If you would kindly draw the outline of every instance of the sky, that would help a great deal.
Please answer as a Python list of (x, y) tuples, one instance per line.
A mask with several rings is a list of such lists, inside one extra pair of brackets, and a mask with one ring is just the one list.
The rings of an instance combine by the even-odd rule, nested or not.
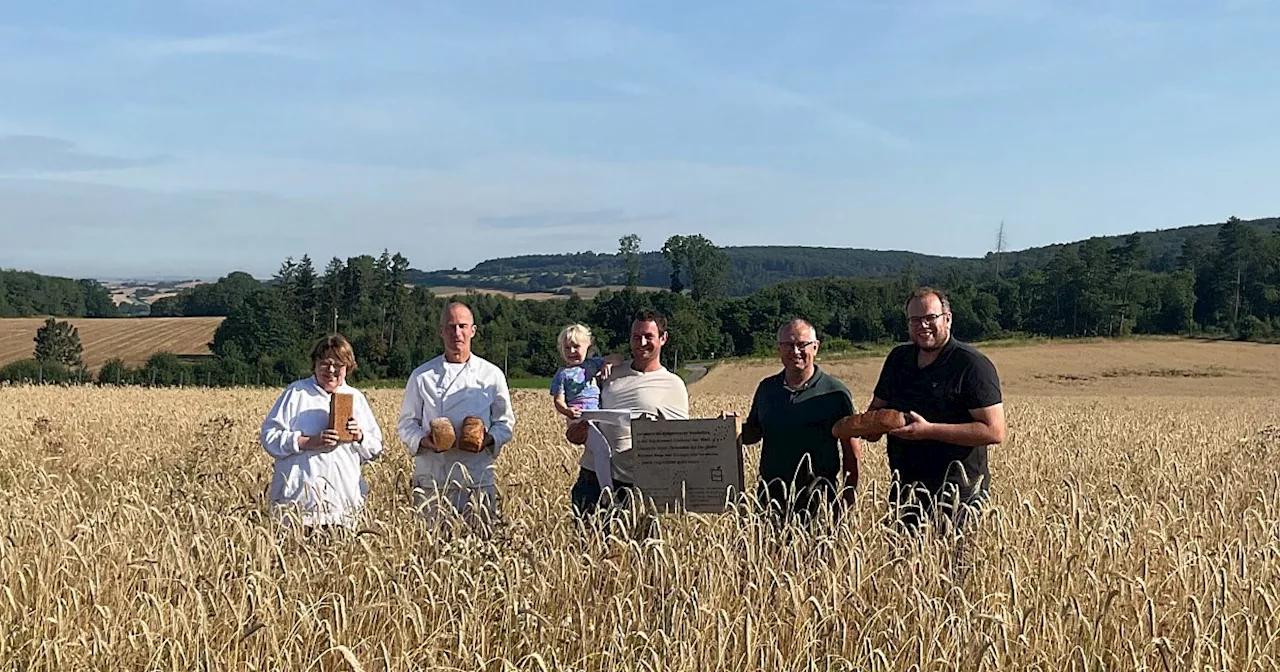
[(700, 233), (719, 245), (820, 245), (978, 257), (993, 249), (1002, 220), (1009, 249), (1145, 230), (1280, 215), (1278, 193), (1280, 4), (1271, 0), (933, 0), (650, 2), (339, 2), (332, 0), (89, 0), (4, 4), (0, 23), (0, 267), (94, 278), (218, 277), (237, 269), (268, 278), (286, 257), (308, 254), (321, 269), (329, 258), (399, 251), (420, 269), (467, 268), (487, 258), (535, 253), (616, 251), (620, 236), (637, 233), (643, 250), (657, 250), (670, 235)]

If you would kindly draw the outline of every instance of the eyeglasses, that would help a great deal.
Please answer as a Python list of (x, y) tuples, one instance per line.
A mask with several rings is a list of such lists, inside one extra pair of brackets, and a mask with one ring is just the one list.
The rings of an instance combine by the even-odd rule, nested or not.
[(932, 325), (936, 323), (945, 313), (943, 314), (928, 314), (916, 317), (910, 317), (908, 321), (911, 327), (918, 327), (926, 323)]
[(325, 360), (320, 360), (316, 362), (316, 367), (323, 369), (328, 369), (341, 370), (346, 366), (343, 362), (330, 359)]
[(810, 340), (808, 341), (786, 341), (777, 343), (779, 348), (785, 350), (789, 350), (798, 349), (802, 351), (818, 342), (815, 340)]

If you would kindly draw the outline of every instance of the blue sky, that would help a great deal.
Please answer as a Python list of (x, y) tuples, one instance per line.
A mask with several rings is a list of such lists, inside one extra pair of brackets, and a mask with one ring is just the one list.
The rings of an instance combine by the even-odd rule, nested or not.
[(309, 253), (320, 267), (329, 257), (400, 250), (418, 268), (464, 268), (497, 255), (615, 249), (620, 235), (639, 233), (643, 249), (657, 249), (670, 234), (702, 233), (720, 245), (805, 244), (979, 256), (992, 248), (1002, 218), (1012, 248), (1134, 231), (1280, 214), (1277, 192), (1280, 3), (1269, 1), (878, 0), (859, 2), (489, 2), (481, 3), (200, 0), (9, 3), (0, 12), (0, 266), (82, 277), (215, 276), (237, 269), (268, 277), (285, 256)]

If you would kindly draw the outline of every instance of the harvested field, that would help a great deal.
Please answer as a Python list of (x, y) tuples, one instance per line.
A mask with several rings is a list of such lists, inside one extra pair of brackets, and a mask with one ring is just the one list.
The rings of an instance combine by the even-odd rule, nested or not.
[(506, 290), (487, 288), (451, 286), (435, 286), (430, 288), (435, 295), (444, 297), (453, 296), (464, 296), (469, 293), (504, 296), (508, 298), (543, 300), (555, 298), (563, 298), (548, 292), (519, 293)]
[[(615, 292), (622, 291), (626, 287), (623, 285), (609, 285), (604, 287), (583, 287), (575, 286), (571, 287), (579, 296), (585, 300), (589, 300), (593, 299), (606, 289)], [(637, 292), (646, 292), (661, 291), (668, 288), (651, 286), (637, 286)]]
[[(550, 292), (514, 292), (500, 289), (450, 286), (434, 286), (429, 289), (437, 296), (444, 296), (465, 295), (469, 290), (481, 294), (493, 294), (521, 300), (537, 300), (566, 299), (569, 295)], [(604, 287), (587, 287), (571, 286), (567, 288), (572, 290), (585, 300), (593, 299), (606, 289), (617, 292), (625, 288), (620, 285), (612, 285)], [(664, 288), (641, 286), (636, 289), (641, 292), (662, 290)]]
[[(1166, 339), (992, 347), (983, 350), (998, 368), (1004, 390), (1010, 394), (1063, 395), (1143, 395), (1280, 397), (1280, 345), (1236, 342), (1218, 342)], [(779, 363), (775, 362), (729, 362), (718, 365), (695, 386), (706, 393), (751, 394), (759, 380), (782, 369)], [(884, 357), (824, 358), (820, 354), (820, 365), (844, 382), (854, 394), (856, 403), (864, 406), (871, 397)]]
[[(129, 366), (140, 365), (156, 352), (167, 351), (177, 355), (209, 355), (208, 345), (223, 317), (182, 317), (178, 318), (66, 318), (78, 331), (84, 351), (83, 359), (87, 367), (96, 370), (101, 364), (114, 357), (120, 357)], [(0, 365), (32, 356), (35, 334), (46, 318), (0, 318)]]
[[(108, 669), (1003, 670), (1260, 670), (1280, 667), (1280, 493), (1280, 414), (1269, 374), (1166, 375), (1164, 370), (1257, 369), (1246, 347), (1212, 345), (1154, 365), (1107, 347), (1043, 352), (993, 351), (1008, 377), (1009, 440), (992, 450), (993, 504), (966, 557), (958, 560), (945, 540), (912, 545), (883, 528), (887, 474), (882, 443), (866, 446), (867, 478), (852, 514), (826, 534), (777, 535), (745, 515), (663, 517), (658, 537), (582, 535), (570, 522), (568, 497), (578, 458), (543, 392), (515, 390), (518, 431), (498, 462), (506, 525), (493, 536), (430, 529), (408, 509), (410, 460), (393, 435), (399, 390), (371, 390), (368, 395), (388, 442), (383, 458), (364, 469), (371, 489), (367, 521), (358, 537), (301, 539), (272, 524), (264, 500), (271, 460), (256, 443), (258, 427), (276, 395), (268, 390), (21, 388), (0, 390), (10, 411), (0, 417), (0, 587), (0, 670)], [(727, 407), (744, 408), (759, 371), (722, 369), (692, 388), (694, 414), (706, 418)], [(1076, 387), (1036, 376), (1073, 372), (1098, 376)], [(757, 447), (747, 448), (748, 479), (754, 475)], [(858, 377), (855, 395), (872, 384)]]

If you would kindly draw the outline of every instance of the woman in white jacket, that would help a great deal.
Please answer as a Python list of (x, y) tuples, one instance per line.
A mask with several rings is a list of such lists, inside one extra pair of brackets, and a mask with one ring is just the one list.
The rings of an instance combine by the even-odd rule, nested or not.
[[(346, 383), (346, 375), (357, 368), (354, 353), (348, 341), (341, 335), (334, 334), (318, 339), (311, 352), (313, 375), (293, 383), (283, 391), (263, 423), (260, 435), (261, 446), (274, 458), (274, 472), (269, 493), (270, 500), (289, 523), (292, 509), (306, 528), (334, 526), (355, 527), (368, 490), (361, 472), (362, 465), (375, 459), (383, 450), (382, 434), (364, 395)], [(354, 436), (352, 441), (340, 442), (338, 432), (327, 429), (331, 396), (336, 392), (351, 393), (353, 400), (353, 417), (346, 422), (346, 429)]]

